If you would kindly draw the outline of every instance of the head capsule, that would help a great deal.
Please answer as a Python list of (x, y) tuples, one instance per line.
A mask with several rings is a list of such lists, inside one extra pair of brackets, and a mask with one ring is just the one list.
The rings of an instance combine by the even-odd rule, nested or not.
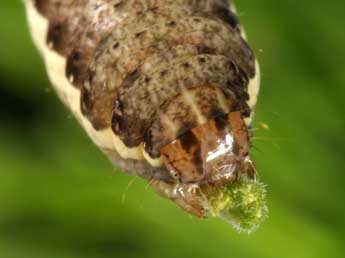
[(233, 182), (240, 173), (245, 173), (251, 178), (255, 178), (255, 171), (249, 156), (250, 141), (247, 127), (242, 118), (240, 112), (232, 112), (227, 115), (215, 118), (209, 121), (205, 124), (199, 126), (182, 135), (178, 139), (161, 149), (161, 153), (166, 167), (174, 179), (179, 182), (185, 184), (211, 185), (220, 186)]

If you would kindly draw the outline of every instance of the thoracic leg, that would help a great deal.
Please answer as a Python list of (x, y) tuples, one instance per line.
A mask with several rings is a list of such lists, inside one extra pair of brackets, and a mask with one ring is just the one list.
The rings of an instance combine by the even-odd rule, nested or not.
[(168, 183), (164, 181), (155, 179), (150, 182), (150, 186), (161, 196), (169, 199), (176, 203), (180, 207), (189, 213), (201, 218), (205, 217), (204, 210), (201, 204), (201, 200), (198, 192), (199, 188), (194, 184)]

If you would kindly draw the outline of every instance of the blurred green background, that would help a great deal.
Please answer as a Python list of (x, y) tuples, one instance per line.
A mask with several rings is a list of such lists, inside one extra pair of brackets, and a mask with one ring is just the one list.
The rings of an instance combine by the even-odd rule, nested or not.
[[(344, 257), (345, 249), (345, 168), (345, 20), (343, 0), (324, 1), (320, 0), (288, 1), (264, 0), (236, 0), (241, 20), (260, 61), (262, 72), (262, 89), (257, 112), (253, 156), (261, 176), (268, 186), (268, 202), (271, 216), (254, 235), (249, 236), (237, 234), (230, 226), (216, 219), (202, 221), (190, 217), (171, 203), (156, 196), (140, 178), (131, 183), (132, 178), (114, 170), (109, 162), (91, 142), (51, 89), (41, 60), (32, 43), (26, 26), (24, 10), (20, 0), (1, 0), (0, 5), (0, 258), (54, 258), (173, 257), (290, 258)], [(269, 125), (269, 130), (261, 129), (263, 123)]]

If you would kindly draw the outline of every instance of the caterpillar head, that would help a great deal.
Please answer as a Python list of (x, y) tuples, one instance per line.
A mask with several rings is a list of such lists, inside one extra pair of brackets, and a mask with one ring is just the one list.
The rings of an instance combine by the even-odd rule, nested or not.
[(265, 203), (265, 187), (257, 180), (255, 169), (249, 155), (250, 141), (248, 131), (240, 112), (233, 112), (225, 116), (218, 117), (189, 131), (170, 144), (160, 150), (166, 167), (174, 179), (175, 183), (171, 185), (172, 190), (169, 196), (180, 206), (189, 212), (200, 217), (218, 216), (228, 221), (240, 230), (249, 232), (256, 228), (266, 216), (267, 210)]

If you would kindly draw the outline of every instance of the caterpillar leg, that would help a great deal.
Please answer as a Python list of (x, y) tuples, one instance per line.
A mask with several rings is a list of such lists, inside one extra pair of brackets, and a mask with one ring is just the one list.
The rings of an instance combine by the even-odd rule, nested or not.
[(197, 185), (191, 184), (170, 183), (160, 180), (152, 180), (149, 185), (161, 196), (169, 199), (176, 203), (180, 207), (189, 213), (197, 217), (201, 218), (205, 218), (205, 212), (201, 204), (201, 200), (198, 194), (199, 189)]

